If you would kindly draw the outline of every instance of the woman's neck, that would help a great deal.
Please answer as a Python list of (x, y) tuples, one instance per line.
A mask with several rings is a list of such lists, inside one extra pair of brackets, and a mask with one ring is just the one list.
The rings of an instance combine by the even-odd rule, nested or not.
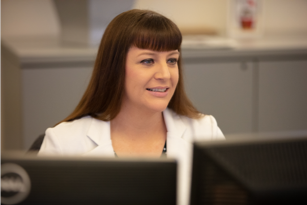
[(164, 121), (162, 112), (154, 112), (146, 110), (138, 109), (126, 109), (123, 107), (118, 115), (111, 122), (111, 137), (114, 148), (117, 154), (121, 154), (121, 152), (125, 154), (139, 155), (150, 154), (155, 154), (160, 155), (166, 139), (166, 127)]

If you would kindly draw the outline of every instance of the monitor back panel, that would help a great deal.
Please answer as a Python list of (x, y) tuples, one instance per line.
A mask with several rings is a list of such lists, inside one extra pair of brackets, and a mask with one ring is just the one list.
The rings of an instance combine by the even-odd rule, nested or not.
[[(31, 185), (29, 194), (20, 204), (80, 204), (102, 204), (107, 205), (126, 204), (176, 204), (176, 162), (171, 160), (111, 160), (81, 160), (59, 159), (47, 160), (43, 159), (22, 159), (24, 158), (8, 159), (2, 156), (2, 167), (6, 164), (14, 164), (23, 168), (28, 175)], [(5, 192), (5, 186), (2, 190), (2, 204), (4, 196), (14, 195), (14, 191), (9, 189)], [(2, 182), (15, 176), (7, 172), (5, 177), (2, 173)]]
[(303, 202), (307, 203), (307, 137), (293, 138), (290, 135), (288, 139), (282, 139), (274, 138), (261, 140), (261, 139), (241, 141), (232, 141), (230, 140), (217, 143), (200, 142), (194, 144), (194, 155), (192, 184), (191, 205), (210, 204), (222, 204), (226, 205), (231, 204), (276, 204), (280, 203), (295, 204)]

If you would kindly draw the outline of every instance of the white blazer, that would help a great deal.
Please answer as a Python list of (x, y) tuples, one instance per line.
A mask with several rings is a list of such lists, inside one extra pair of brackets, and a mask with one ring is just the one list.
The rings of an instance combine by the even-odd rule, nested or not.
[[(223, 133), (220, 130), (214, 117), (209, 115), (203, 115), (203, 117), (199, 119), (193, 119), (183, 116), (178, 115), (170, 109), (166, 109), (163, 114), (167, 130), (167, 156), (177, 159), (178, 163), (178, 188), (177, 192), (178, 198), (177, 200), (179, 205), (185, 205), (189, 204), (189, 197), (191, 174), (192, 142), (195, 140), (211, 140), (224, 139)], [(38, 154), (41, 155), (73, 155), (96, 156), (106, 156), (115, 157), (110, 134), (110, 122), (103, 121), (87, 116), (70, 122), (65, 122), (61, 123), (55, 127), (46, 129), (45, 138)]]

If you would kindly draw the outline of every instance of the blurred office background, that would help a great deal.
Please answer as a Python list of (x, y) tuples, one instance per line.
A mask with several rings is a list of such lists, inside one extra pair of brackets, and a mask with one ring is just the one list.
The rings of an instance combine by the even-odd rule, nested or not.
[(261, 0), (259, 9), (260, 14), (258, 31), (244, 38), (231, 35), (232, 4), (236, 1), (217, 0), (74, 0), (2, 0), (1, 11), (1, 137), (2, 149), (16, 149), (27, 150), (33, 142), (47, 127), (51, 127), (71, 113), (79, 101), (89, 81), (99, 42), (104, 29), (113, 17), (122, 12), (133, 8), (150, 9), (166, 15), (178, 25), (184, 35), (182, 53), (186, 91), (194, 104), (201, 112), (215, 116), (220, 127), (226, 136), (230, 134), (302, 130), (307, 129), (307, 23), (307, 0)]

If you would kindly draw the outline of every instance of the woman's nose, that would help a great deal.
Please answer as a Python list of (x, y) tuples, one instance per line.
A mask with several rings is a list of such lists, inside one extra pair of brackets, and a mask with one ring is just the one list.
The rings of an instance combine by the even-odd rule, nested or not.
[(170, 77), (170, 71), (168, 65), (166, 63), (162, 63), (158, 65), (157, 66), (157, 72), (155, 74), (155, 78), (158, 79), (169, 79)]

